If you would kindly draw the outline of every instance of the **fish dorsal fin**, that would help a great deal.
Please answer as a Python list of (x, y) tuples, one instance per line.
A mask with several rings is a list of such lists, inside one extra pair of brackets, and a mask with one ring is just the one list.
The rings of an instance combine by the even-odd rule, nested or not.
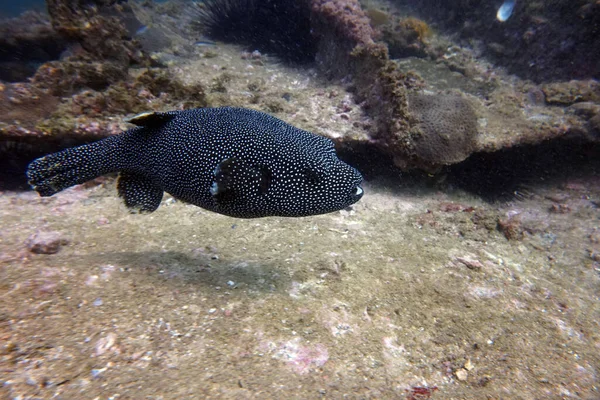
[(176, 112), (145, 112), (134, 116), (130, 118), (125, 119), (125, 122), (133, 124), (142, 127), (155, 127), (160, 126), (170, 121), (176, 116)]

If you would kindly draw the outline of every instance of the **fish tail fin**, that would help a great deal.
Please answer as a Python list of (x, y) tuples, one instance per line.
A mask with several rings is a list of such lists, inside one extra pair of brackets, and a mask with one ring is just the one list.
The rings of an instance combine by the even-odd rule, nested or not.
[(83, 183), (102, 175), (121, 170), (123, 161), (120, 143), (122, 139), (120, 134), (96, 142), (68, 149), (39, 158), (29, 164), (26, 174), (31, 187), (43, 197), (51, 196), (69, 187)]

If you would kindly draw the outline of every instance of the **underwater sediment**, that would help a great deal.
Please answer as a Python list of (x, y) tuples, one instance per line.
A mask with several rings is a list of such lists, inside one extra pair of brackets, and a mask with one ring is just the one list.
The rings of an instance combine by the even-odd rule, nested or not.
[[(123, 4), (108, 2), (54, 2), (56, 22), (43, 15), (14, 22), (1, 34), (18, 36), (42, 33), (58, 40), (59, 52), (39, 41), (47, 56), (33, 60), (23, 74), (0, 85), (0, 397), (17, 398), (273, 398), (482, 399), (598, 398), (600, 243), (599, 217), (600, 167), (598, 82), (593, 79), (533, 81), (511, 75), (478, 52), (478, 47), (450, 36), (426, 15), (411, 14), (385, 1), (296, 1), (309, 16), (311, 57), (300, 63), (286, 61), (287, 45), (259, 49), (244, 41), (243, 27), (229, 43), (199, 33), (197, 15), (181, 2)], [(350, 208), (315, 217), (238, 219), (212, 213), (166, 196), (151, 215), (131, 215), (121, 203), (113, 176), (104, 176), (46, 198), (9, 182), (20, 177), (31, 159), (63, 148), (107, 137), (132, 127), (124, 121), (137, 113), (230, 105), (254, 109), (334, 140), (339, 157), (365, 175), (365, 196)], [(97, 55), (86, 27), (105, 41)], [(507, 23), (517, 22), (525, 2), (519, 1)], [(280, 23), (271, 33), (289, 44)], [(69, 23), (74, 16), (90, 23)], [(501, 1), (490, 9), (492, 20)], [(113, 32), (103, 32), (104, 19)]]

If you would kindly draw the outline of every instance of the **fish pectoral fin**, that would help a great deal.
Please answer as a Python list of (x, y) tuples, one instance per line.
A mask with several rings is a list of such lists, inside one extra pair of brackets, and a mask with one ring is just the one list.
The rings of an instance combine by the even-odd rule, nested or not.
[(123, 198), (125, 204), (131, 212), (148, 213), (155, 211), (160, 205), (163, 195), (163, 189), (157, 185), (148, 178), (139, 174), (128, 172), (120, 172), (117, 184), (118, 195)]
[(133, 124), (142, 127), (159, 127), (172, 120), (177, 114), (177, 112), (146, 112), (134, 116), (130, 118), (125, 119), (125, 122)]
[(236, 202), (240, 203), (267, 193), (271, 183), (271, 174), (267, 167), (250, 165), (242, 160), (233, 157), (224, 160), (219, 164), (215, 170), (213, 183), (211, 187), (211, 193), (217, 202), (222, 204), (227, 203)]

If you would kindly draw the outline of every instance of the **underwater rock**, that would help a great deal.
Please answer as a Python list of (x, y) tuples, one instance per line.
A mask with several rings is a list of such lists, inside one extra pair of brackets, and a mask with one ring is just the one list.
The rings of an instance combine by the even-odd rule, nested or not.
[[(119, 124), (114, 122), (114, 117), (120, 115), (134, 114), (154, 110), (206, 107), (208, 103), (203, 85), (185, 85), (170, 74), (168, 70), (158, 69), (146, 69), (131, 81), (120, 81), (111, 85), (103, 91), (85, 90), (73, 96), (61, 104), (53, 115), (37, 123), (36, 129), (44, 132), (44, 136), (56, 143), (53, 150), (69, 145), (74, 141), (82, 143), (92, 138), (97, 139), (112, 135), (121, 131)], [(30, 135), (36, 135), (34, 130)]]
[(466, 99), (455, 95), (433, 95), (413, 94), (408, 97), (409, 110), (412, 118), (416, 119), (411, 135), (407, 137), (408, 145), (418, 158), (419, 162), (425, 162), (436, 166), (456, 163), (464, 160), (475, 150), (475, 141), (477, 134), (477, 118), (471, 105)]
[(375, 123), (371, 139), (385, 152), (402, 161), (402, 165), (409, 166), (410, 155), (400, 138), (405, 138), (410, 130), (407, 96), (411, 78), (401, 72), (396, 64), (390, 61), (386, 44), (374, 42), (375, 33), (372, 28), (368, 17), (357, 0), (340, 0), (334, 1), (312, 0), (313, 25), (315, 34), (321, 38), (316, 59), (318, 67), (326, 76), (340, 78), (351, 75), (357, 101), (362, 103), (362, 107)]
[(90, 117), (112, 117), (119, 115), (135, 114), (147, 111), (173, 108), (178, 109), (195, 108), (207, 106), (207, 101), (203, 86), (198, 84), (187, 86), (171, 75), (167, 70), (159, 69), (146, 69), (136, 77), (133, 82), (123, 81), (115, 83), (103, 91), (87, 90), (73, 96), (62, 108), (60, 114), (75, 116), (86, 115)]
[(175, 102), (188, 102), (192, 104), (184, 105), (184, 108), (190, 108), (203, 107), (207, 106), (204, 87), (201, 85), (185, 85), (166, 70), (164, 69), (153, 68), (144, 70), (144, 72), (136, 77), (134, 85), (140, 89), (144, 88), (148, 90), (155, 96), (160, 96), (167, 93)]
[(22, 82), (35, 73), (38, 64), (57, 59), (66, 46), (66, 42), (55, 32), (46, 16), (36, 12), (29, 11), (16, 18), (7, 19), (0, 22), (0, 80), (10, 82)]
[[(456, 147), (462, 147), (460, 151), (445, 147), (440, 144), (433, 144), (433, 139), (406, 144), (406, 139), (416, 132), (417, 128), (411, 131), (410, 120), (411, 113), (408, 109), (407, 94), (414, 77), (401, 73), (397, 65), (389, 60), (387, 48), (384, 44), (375, 42), (376, 33), (371, 26), (369, 17), (357, 0), (310, 0), (310, 13), (311, 35), (301, 34), (304, 40), (311, 40), (317, 47), (315, 59), (319, 68), (326, 76), (339, 78), (351, 75), (358, 100), (363, 103), (363, 108), (375, 121), (375, 131), (372, 138), (384, 151), (393, 155), (399, 164), (408, 168), (436, 164), (445, 164), (462, 160), (472, 151), (471, 132), (461, 139), (456, 140)], [(235, 40), (244, 32), (253, 38), (254, 30), (246, 25), (249, 17), (239, 15), (239, 1), (214, 0), (204, 4), (205, 10), (201, 21), (205, 24), (209, 34)], [(424, 22), (414, 19), (408, 19), (402, 22), (402, 26), (413, 35), (416, 40), (424, 41), (429, 33), (429, 28)], [(228, 37), (222, 30), (233, 25), (233, 21), (239, 22), (234, 32), (228, 32)], [(426, 150), (428, 145), (447, 153), (434, 156), (434, 150)], [(307, 5), (301, 1), (298, 5)]]
[(138, 45), (129, 35), (123, 20), (118, 16), (124, 7), (120, 5), (113, 5), (116, 1), (97, 1), (47, 0), (47, 6), (53, 28), (62, 37), (72, 43), (78, 43), (86, 52), (86, 58), (97, 60), (110, 60), (127, 66), (133, 63), (141, 63), (144, 58), (139, 49)]
[(600, 103), (600, 83), (595, 80), (573, 80), (566, 82), (555, 82), (542, 85), (541, 88), (546, 97), (546, 101), (548, 104), (559, 105), (571, 105), (578, 102), (591, 102)]
[(115, 5), (113, 1), (96, 1), (47, 0), (47, 4), (52, 30), (58, 38), (58, 43), (67, 43), (59, 60), (47, 62), (39, 67), (33, 78), (33, 83), (40, 88), (48, 89), (55, 96), (66, 96), (86, 88), (97, 90), (102, 90), (113, 83), (126, 79), (129, 66), (133, 64), (151, 64), (141, 51), (137, 42), (129, 35), (122, 17), (123, 6)]
[(412, 17), (407, 18), (394, 19), (392, 23), (382, 27), (382, 39), (388, 44), (389, 53), (391, 58), (400, 58), (413, 56), (420, 57), (425, 57), (428, 53), (428, 47), (427, 40), (432, 34), (431, 29), (425, 21)]
[[(46, 91), (36, 87), (29, 83), (13, 83), (11, 84), (0, 84), (0, 123), (11, 124), (17, 124), (24, 128), (30, 128), (34, 127), (38, 120), (49, 117), (56, 109), (60, 100), (53, 96)], [(0, 131), (0, 141), (3, 135)]]
[(524, 235), (524, 229), (519, 215), (509, 215), (504, 218), (498, 218), (498, 230), (503, 233), (507, 240), (519, 240), (523, 239)]
[(95, 90), (102, 90), (114, 83), (123, 80), (128, 76), (127, 71), (121, 64), (113, 62), (104, 61), (100, 62), (96, 61), (54, 61), (46, 63), (39, 67), (36, 73), (32, 79), (32, 83), (38, 87), (46, 89), (55, 96), (66, 96), (87, 88)]
[(368, 44), (373, 43), (374, 32), (370, 24), (369, 18), (357, 0), (311, 0), (311, 7), (313, 22), (313, 28), (317, 29), (317, 33), (333, 32), (338, 39), (344, 39), (353, 47), (359, 44)]
[[(461, 162), (474, 151), (495, 151), (525, 143), (536, 143), (573, 133), (585, 138), (598, 137), (595, 120), (575, 112), (566, 114), (556, 107), (544, 107), (546, 100), (554, 104), (567, 104), (571, 101), (597, 101), (597, 82), (583, 81), (563, 86), (543, 85), (536, 89), (541, 101), (531, 102), (526, 88), (522, 92), (508, 88), (486, 89), (486, 102), (477, 94), (466, 95), (473, 108), (467, 124), (459, 127), (456, 134), (444, 130), (448, 127), (436, 126), (437, 111), (409, 105), (420, 100), (415, 91), (424, 89), (427, 80), (410, 71), (403, 72), (397, 62), (390, 60), (387, 45), (376, 41), (378, 33), (371, 26), (369, 17), (357, 0), (308, 0), (290, 4), (283, 0), (277, 0), (273, 4), (287, 4), (294, 13), (310, 13), (310, 35), (291, 32), (287, 38), (282, 36), (279, 50), (300, 52), (301, 47), (290, 48), (288, 38), (295, 37), (310, 41), (316, 64), (321, 74), (348, 82), (355, 98), (369, 118), (370, 136), (368, 140), (381, 151), (393, 157), (397, 165), (405, 169), (421, 168), (431, 172), (443, 165)], [(126, 49), (137, 48), (127, 35), (122, 22), (115, 16), (108, 17), (100, 11), (76, 8), (63, 15), (64, 0), (53, 0), (58, 6), (53, 22), (64, 31), (69, 29), (64, 15), (81, 15), (91, 21), (88, 28), (102, 36), (95, 23), (106, 18), (121, 27), (115, 30), (122, 33), (106, 39), (113, 44), (102, 48), (96, 60), (85, 47), (93, 44), (78, 24), (70, 35), (80, 49), (63, 61), (44, 64), (33, 79), (34, 84), (55, 96), (64, 96), (76, 93), (72, 99), (66, 100), (52, 117), (36, 125), (36, 134), (43, 131), (50, 137), (73, 137), (67, 130), (93, 127), (92, 118), (108, 119), (115, 116), (154, 110), (201, 107), (207, 105), (206, 86), (188, 87), (173, 80), (167, 70), (151, 69), (142, 73), (128, 69), (134, 60), (130, 57), (111, 59), (113, 50), (120, 48), (118, 54), (128, 54)], [(403, 51), (408, 51), (415, 43), (430, 56), (426, 40), (431, 31), (424, 21), (407, 18), (399, 21), (404, 27), (407, 40)], [(245, 18), (239, 10), (218, 9), (219, 5), (240, 8), (241, 0), (210, 0), (211, 18)], [(232, 105), (224, 79), (229, 71), (213, 80), (210, 97), (211, 105)], [(257, 94), (259, 86), (248, 86), (253, 94), (248, 102), (261, 105), (264, 110), (275, 112), (285, 110), (288, 104), (281, 99), (265, 101)], [(452, 71), (463, 76), (486, 79), (486, 72), (474, 68), (470, 73), (461, 61)], [(443, 113), (446, 121), (457, 122), (469, 106), (446, 109)], [(458, 51), (451, 50), (453, 55), (449, 60), (462, 59)], [(523, 114), (523, 104), (531, 105)], [(259, 9), (273, 5), (255, 5)], [(247, 32), (245, 27), (236, 32)], [(342, 111), (340, 118), (347, 118)], [(282, 12), (269, 8), (270, 12)]]
[(576, 115), (582, 116), (588, 118), (592, 118), (600, 113), (600, 105), (592, 102), (588, 102), (584, 101), (585, 102), (579, 102), (574, 104), (567, 109), (568, 111), (572, 112)]
[[(600, 73), (600, 64), (597, 59), (600, 52), (600, 36), (597, 31), (600, 21), (600, 1), (537, 1), (519, 2), (507, 0), (500, 14), (501, 22), (496, 19), (502, 1), (463, 0), (459, 2), (432, 0), (398, 0), (393, 2), (399, 7), (415, 15), (426, 16), (428, 23), (434, 23), (449, 34), (458, 35), (467, 42), (485, 44), (484, 52), (493, 59), (496, 64), (506, 67), (510, 73), (538, 83), (556, 80), (597, 78)], [(518, 17), (508, 18), (511, 4), (515, 7)]]
[(591, 133), (595, 138), (596, 140), (600, 140), (600, 114), (597, 115), (590, 119), (589, 124), (590, 129)]
[[(58, 91), (61, 87), (50, 79), (51, 89), (42, 89), (36, 85), (20, 83), (0, 85), (0, 155), (9, 161), (29, 160), (40, 153), (52, 152), (70, 146), (104, 138), (121, 132), (125, 127), (123, 120), (126, 115), (154, 110), (206, 107), (208, 103), (203, 85), (186, 85), (174, 78), (168, 70), (158, 69), (148, 69), (138, 74), (136, 78), (118, 81), (101, 91), (91, 89), (83, 90), (67, 99), (62, 100), (52, 94), (52, 89), (61, 94), (67, 92)], [(64, 83), (54, 76), (58, 82)]]
[(32, 235), (27, 239), (26, 246), (31, 253), (42, 254), (54, 254), (59, 251), (61, 246), (68, 244), (69, 240), (64, 237), (60, 232), (38, 232)]

